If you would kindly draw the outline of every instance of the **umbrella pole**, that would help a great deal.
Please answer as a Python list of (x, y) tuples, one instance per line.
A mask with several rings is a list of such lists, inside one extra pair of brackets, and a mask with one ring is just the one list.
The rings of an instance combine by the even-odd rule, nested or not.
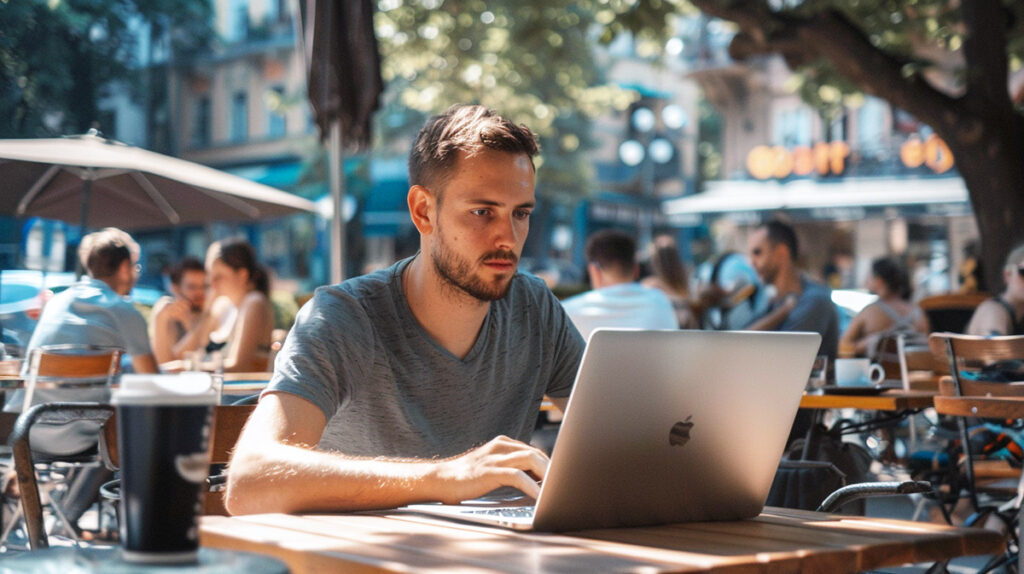
[[(92, 180), (86, 178), (83, 182), (81, 210), (81, 226), (79, 242), (84, 238), (87, 229), (89, 210), (89, 204)], [(76, 262), (75, 266), (76, 272), (76, 280), (80, 280), (84, 272), (80, 258), (76, 258)]]
[(329, 175), (329, 185), (334, 208), (333, 222), (331, 228), (331, 255), (330, 276), (332, 285), (339, 283), (344, 279), (345, 249), (345, 220), (344, 216), (345, 182), (343, 166), (343, 152), (341, 122), (337, 118), (330, 122), (329, 135), (328, 159)]

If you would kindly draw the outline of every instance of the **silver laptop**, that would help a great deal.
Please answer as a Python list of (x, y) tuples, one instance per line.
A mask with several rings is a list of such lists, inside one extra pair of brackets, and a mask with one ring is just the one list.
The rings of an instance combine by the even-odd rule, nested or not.
[(756, 516), (763, 508), (821, 340), (817, 333), (601, 330), (595, 331), (586, 348), (556, 445), (536, 505), (502, 505), (483, 499), (457, 505), (417, 504), (406, 509), (524, 530), (559, 531), (715, 520), (733, 520)]

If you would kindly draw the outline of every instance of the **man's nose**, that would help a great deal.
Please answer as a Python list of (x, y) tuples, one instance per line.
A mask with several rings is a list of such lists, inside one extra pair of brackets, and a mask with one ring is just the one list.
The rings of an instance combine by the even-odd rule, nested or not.
[(519, 232), (513, 218), (510, 216), (506, 218), (500, 218), (495, 225), (495, 244), (496, 248), (506, 250), (513, 250), (517, 244), (519, 239)]

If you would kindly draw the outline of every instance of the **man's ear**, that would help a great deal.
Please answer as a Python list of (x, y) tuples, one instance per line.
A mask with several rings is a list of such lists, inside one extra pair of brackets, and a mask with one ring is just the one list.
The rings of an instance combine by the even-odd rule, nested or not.
[(413, 185), (409, 190), (407, 197), (408, 206), (411, 217), (414, 224), (421, 235), (426, 235), (432, 233), (436, 225), (436, 220), (437, 212), (436, 207), (437, 201), (433, 194), (423, 186), (417, 185)]

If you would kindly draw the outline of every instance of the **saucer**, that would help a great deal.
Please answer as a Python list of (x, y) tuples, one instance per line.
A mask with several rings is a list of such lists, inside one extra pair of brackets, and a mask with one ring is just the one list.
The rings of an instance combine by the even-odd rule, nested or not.
[(850, 386), (826, 385), (819, 388), (824, 394), (845, 395), (876, 395), (891, 389), (891, 387), (882, 387), (873, 385), (863, 386)]

